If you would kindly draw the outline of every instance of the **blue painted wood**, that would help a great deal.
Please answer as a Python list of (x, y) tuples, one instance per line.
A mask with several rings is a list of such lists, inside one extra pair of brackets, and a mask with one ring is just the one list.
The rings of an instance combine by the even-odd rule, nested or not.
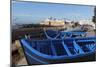
[(54, 46), (51, 40), (51, 51), (52, 51), (54, 56), (58, 55), (57, 54)]
[(72, 55), (69, 50), (67, 46), (67, 44), (66, 46), (63, 40), (62, 43), (62, 44), (65, 50), (69, 57), (70, 56)]
[(73, 40), (73, 44), (75, 48), (75, 49), (77, 52), (78, 53), (83, 54), (84, 52), (80, 46), (74, 41)]
[(47, 39), (39, 40), (31, 39), (31, 42), (28, 38), (24, 38), (20, 40), (22, 46), (23, 46), (25, 54), (27, 58), (27, 61), (31, 64), (39, 64), (37, 63), (41, 64), (45, 64), (52, 63), (51, 61), (54, 61), (59, 60), (60, 63), (60, 60), (67, 59), (71, 59), (79, 57), (81, 57), (89, 55), (93, 53), (95, 53), (96, 49), (96, 43), (95, 45), (96, 40), (95, 39), (97, 38), (93, 37), (88, 37), (72, 38), (65, 38), (65, 34), (62, 35), (61, 33), (62, 33), (61, 31), (60, 34), (55, 37), (50, 37), (49, 39), (47, 34), (45, 34), (47, 37)]

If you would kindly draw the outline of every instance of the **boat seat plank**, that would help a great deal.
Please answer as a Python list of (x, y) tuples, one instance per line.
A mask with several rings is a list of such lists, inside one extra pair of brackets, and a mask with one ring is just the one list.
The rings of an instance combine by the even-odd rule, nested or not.
[(78, 53), (83, 54), (84, 52), (78, 44), (74, 41), (73, 40), (73, 44), (75, 49)]
[(68, 55), (68, 56), (72, 56), (72, 55), (67, 46), (64, 42), (63, 40), (62, 43), (62, 44), (65, 50)]

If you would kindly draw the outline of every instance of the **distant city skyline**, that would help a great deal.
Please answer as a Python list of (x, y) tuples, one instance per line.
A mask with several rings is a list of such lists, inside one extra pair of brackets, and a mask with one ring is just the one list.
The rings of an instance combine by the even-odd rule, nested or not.
[(77, 21), (91, 19), (94, 14), (94, 6), (85, 5), (81, 5), (65, 4), (61, 4), (49, 3), (33, 2), (24, 2), (16, 1), (12, 1), (12, 22), (15, 23), (39, 23), (39, 22), (44, 20), (50, 17), (53, 17), (58, 19), (62, 19), (67, 18), (69, 20), (74, 21), (72, 20)]

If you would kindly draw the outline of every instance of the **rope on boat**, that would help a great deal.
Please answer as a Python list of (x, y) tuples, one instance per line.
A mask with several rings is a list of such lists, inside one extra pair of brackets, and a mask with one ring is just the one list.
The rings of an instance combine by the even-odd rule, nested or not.
[[(50, 37), (46, 32), (45, 27), (43, 30), (47, 38), (52, 40), (56, 39), (60, 36), (61, 32), (54, 37)], [(66, 34), (65, 32), (63, 36), (60, 37), (63, 39), (66, 37)]]
[(66, 36), (66, 33), (62, 36), (61, 37), (63, 40)]
[(45, 28), (43, 29), (45, 34), (47, 38), (53, 40), (57, 38), (60, 34), (60, 33), (55, 36), (54, 38), (49, 36), (46, 32)]

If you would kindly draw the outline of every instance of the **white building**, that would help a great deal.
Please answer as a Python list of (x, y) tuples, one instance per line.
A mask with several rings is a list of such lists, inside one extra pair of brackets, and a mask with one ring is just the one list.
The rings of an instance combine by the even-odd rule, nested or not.
[(96, 23), (92, 22), (92, 20), (80, 20), (79, 23), (81, 25), (90, 25), (94, 27), (95, 30), (95, 24)]
[(47, 19), (40, 23), (40, 24), (44, 25), (57, 26), (64, 26), (65, 24), (64, 20), (60, 20), (58, 19), (52, 20), (48, 18), (49, 19)]

